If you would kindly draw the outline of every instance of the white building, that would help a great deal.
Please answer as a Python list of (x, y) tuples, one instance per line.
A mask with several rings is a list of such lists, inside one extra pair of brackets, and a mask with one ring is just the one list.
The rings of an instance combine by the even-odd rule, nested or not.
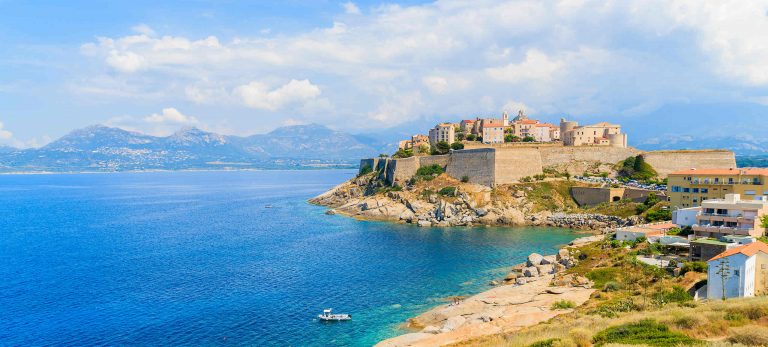
[(690, 207), (692, 208), (677, 209), (672, 212), (672, 219), (673, 223), (678, 225), (682, 227), (695, 225), (697, 221), (696, 216), (700, 213), (701, 209), (700, 207)]
[(708, 261), (707, 298), (712, 299), (742, 297), (750, 297), (766, 293), (768, 274), (768, 245), (762, 242), (753, 242), (748, 244), (726, 250)]

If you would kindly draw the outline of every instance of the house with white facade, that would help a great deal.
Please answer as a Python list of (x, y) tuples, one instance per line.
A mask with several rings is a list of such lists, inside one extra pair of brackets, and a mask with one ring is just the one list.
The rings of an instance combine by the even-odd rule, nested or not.
[(753, 242), (745, 245), (729, 249), (719, 254), (708, 261), (707, 298), (712, 299), (744, 297), (752, 297), (756, 295), (765, 295), (768, 287), (768, 245), (762, 242)]

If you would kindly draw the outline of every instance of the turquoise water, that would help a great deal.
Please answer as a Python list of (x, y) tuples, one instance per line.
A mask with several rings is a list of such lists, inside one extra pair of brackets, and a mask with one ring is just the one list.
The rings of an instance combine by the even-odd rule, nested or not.
[[(397, 328), (406, 319), (441, 303), (441, 298), (486, 290), (488, 281), (504, 274), (508, 267), (523, 260), (531, 252), (550, 253), (576, 236), (567, 230), (523, 228), (420, 228), (324, 215), (325, 208), (310, 205), (304, 201), (353, 176), (354, 171), (332, 170), (324, 171), (178, 172), (60, 175), (9, 175), (0, 177), (0, 345), (169, 345), (366, 346), (403, 332)], [(353, 315), (354, 321), (330, 324), (318, 322), (313, 318), (327, 307)]]

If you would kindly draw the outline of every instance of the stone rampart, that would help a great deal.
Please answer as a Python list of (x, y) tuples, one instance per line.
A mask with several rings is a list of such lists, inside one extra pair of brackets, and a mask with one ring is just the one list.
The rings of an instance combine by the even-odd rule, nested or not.
[(446, 171), (449, 176), (459, 179), (465, 176), (469, 179), (469, 182), (480, 184), (488, 186), (493, 186), (495, 181), (495, 159), (496, 149), (482, 148), (476, 149), (453, 151), (450, 155)]
[(541, 153), (543, 167), (556, 166), (562, 164), (567, 164), (573, 162), (590, 162), (614, 164), (631, 156), (635, 156), (643, 152), (630, 147), (625, 148), (601, 146), (543, 146), (538, 148)]
[(712, 168), (736, 168), (736, 161), (734, 152), (726, 150), (671, 150), (667, 151), (654, 151), (643, 153), (644, 160), (656, 170), (660, 177), (664, 177), (673, 172), (693, 168), (701, 169)]
[(543, 173), (542, 158), (540, 150), (536, 148), (501, 148), (495, 149), (494, 178), (495, 176), (494, 185), (515, 183), (524, 177), (528, 177)]

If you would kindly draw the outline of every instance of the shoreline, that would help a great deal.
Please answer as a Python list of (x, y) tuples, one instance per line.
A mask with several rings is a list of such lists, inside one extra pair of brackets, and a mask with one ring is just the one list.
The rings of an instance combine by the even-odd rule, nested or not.
[[(453, 303), (438, 305), (419, 315), (408, 319), (404, 324), (405, 329), (414, 331), (378, 342), (375, 347), (436, 346), (443, 346), (485, 336), (515, 331), (538, 324), (563, 314), (569, 313), (586, 302), (595, 290), (588, 278), (562, 273), (577, 263), (575, 247), (586, 245), (603, 239), (604, 235), (592, 235), (575, 239), (560, 249), (556, 255), (543, 256), (536, 254), (531, 254), (526, 262), (513, 266), (512, 272), (496, 286)], [(573, 302), (574, 308), (556, 309), (552, 306), (561, 301)], [(550, 273), (538, 274), (538, 269), (551, 269)]]
[(60, 172), (54, 171), (44, 171), (0, 172), (0, 175), (20, 175), (57, 175), (96, 174), (111, 174), (128, 173), (132, 174), (151, 173), (163, 173), (186, 172), (249, 172), (272, 171), (311, 171), (334, 170), (357, 170), (353, 167), (341, 167), (337, 168), (321, 167), (309, 167), (307, 168), (297, 168), (293, 169), (281, 168), (272, 169), (264, 168), (224, 169), (191, 169), (169, 170), (158, 169), (156, 170), (136, 170), (114, 171), (64, 171)]

